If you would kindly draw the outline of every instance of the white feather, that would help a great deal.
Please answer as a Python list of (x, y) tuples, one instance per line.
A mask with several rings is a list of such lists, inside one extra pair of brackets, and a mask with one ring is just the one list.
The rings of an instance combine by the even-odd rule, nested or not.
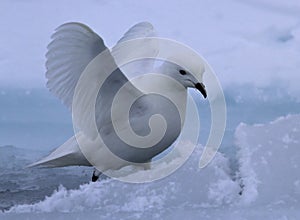
[[(127, 55), (121, 54), (123, 50), (120, 50), (120, 47), (122, 47), (122, 43), (136, 39), (144, 39), (140, 41), (138, 47), (140, 52), (144, 50), (141, 48), (146, 48), (144, 52), (142, 52), (141, 56), (146, 55), (150, 55), (155, 58), (159, 52), (159, 45), (151, 42), (149, 38), (156, 37), (157, 34), (153, 26), (148, 22), (140, 22), (129, 29), (111, 50), (111, 54), (115, 59), (118, 64), (118, 57), (130, 56), (130, 51)], [(131, 62), (123, 66), (118, 66), (126, 76), (130, 78), (140, 74), (144, 74), (148, 72), (153, 72), (155, 63), (154, 59), (144, 59), (132, 62)], [(152, 43), (151, 51), (149, 51), (149, 43)], [(135, 53), (137, 52), (132, 52)]]
[(52, 93), (56, 96), (71, 110), (73, 96), (76, 85), (81, 74), (90, 61), (100, 53), (106, 49), (102, 39), (88, 27), (86, 25), (79, 23), (66, 23), (57, 28), (55, 33), (52, 36), (52, 40), (48, 47), (46, 66), (47, 72), (46, 71), (47, 86)]

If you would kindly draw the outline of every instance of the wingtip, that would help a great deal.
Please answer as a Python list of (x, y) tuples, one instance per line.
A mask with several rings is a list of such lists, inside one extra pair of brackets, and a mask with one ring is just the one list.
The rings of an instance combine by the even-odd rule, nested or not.
[(38, 162), (34, 162), (34, 163), (29, 164), (24, 167), (24, 168), (28, 169), (29, 168), (37, 167), (38, 166)]

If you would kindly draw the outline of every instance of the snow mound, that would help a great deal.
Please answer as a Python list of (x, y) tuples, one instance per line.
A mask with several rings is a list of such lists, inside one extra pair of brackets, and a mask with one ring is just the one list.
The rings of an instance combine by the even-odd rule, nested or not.
[[(201, 146), (197, 146), (195, 151), (186, 163), (173, 174), (163, 179), (151, 183), (139, 184), (126, 183), (111, 179), (104, 180), (94, 183), (84, 184), (75, 190), (68, 190), (62, 186), (53, 193), (50, 197), (46, 197), (43, 201), (33, 204), (18, 205), (11, 208), (8, 212), (12, 213), (35, 212), (71, 212), (94, 211), (101, 210), (101, 213), (112, 214), (116, 211), (133, 214), (146, 212), (151, 214), (154, 209), (157, 214), (167, 212), (174, 207), (191, 207), (191, 205), (197, 207), (214, 207), (231, 203), (239, 196), (240, 189), (239, 185), (230, 178), (230, 170), (228, 165), (228, 161), (222, 154), (218, 153), (213, 162), (203, 169), (199, 169), (198, 165), (200, 156), (203, 148)], [(156, 169), (164, 169), (163, 166)], [(146, 171), (137, 171), (140, 172), (148, 172)]]
[(240, 166), (239, 173), (241, 180), (241, 184), (243, 188), (241, 200), (242, 204), (249, 204), (255, 202), (256, 206), (264, 204), (269, 205), (284, 205), (299, 204), (300, 200), (300, 177), (299, 173), (300, 165), (300, 115), (290, 115), (288, 116), (279, 118), (273, 122), (263, 125), (260, 124), (251, 126), (243, 124), (239, 125), (235, 133), (236, 142), (238, 149), (238, 161)]
[[(81, 184), (78, 189), (69, 189), (63, 184), (51, 195), (38, 202), (16, 205), (6, 211), (4, 215), (17, 216), (21, 215), (37, 216), (41, 214), (49, 214), (62, 213), (76, 216), (75, 213), (98, 215), (105, 219), (112, 219), (116, 214), (127, 219), (167, 219), (166, 216), (177, 218), (187, 216), (193, 219), (197, 216), (205, 216), (209, 219), (216, 219), (225, 216), (231, 216), (227, 219), (241, 219), (241, 215), (247, 219), (257, 219), (264, 215), (269, 217), (265, 219), (274, 219), (281, 215), (283, 219), (299, 219), (294, 217), (299, 216), (300, 200), (300, 178), (299, 174), (300, 162), (300, 114), (278, 118), (271, 123), (251, 125), (241, 124), (237, 127), (235, 134), (236, 144), (238, 150), (237, 155), (239, 168), (237, 178), (233, 181), (228, 159), (219, 152), (209, 165), (203, 169), (198, 168), (199, 159), (203, 149), (203, 146), (197, 146), (195, 151), (184, 165), (173, 174), (161, 180), (143, 184), (130, 184), (111, 179), (107, 179), (94, 183)], [(135, 174), (146, 175), (150, 171), (137, 170)], [(165, 169), (165, 165), (159, 165), (155, 171), (159, 172)], [(46, 177), (42, 178), (46, 181), (50, 180)], [(59, 175), (58, 179), (65, 179)], [(182, 148), (190, 146), (186, 144)]]

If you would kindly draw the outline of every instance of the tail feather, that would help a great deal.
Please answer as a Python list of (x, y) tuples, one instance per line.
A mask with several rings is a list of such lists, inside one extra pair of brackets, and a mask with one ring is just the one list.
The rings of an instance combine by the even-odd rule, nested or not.
[(91, 166), (91, 164), (90, 164), (82, 153), (77, 143), (75, 136), (71, 138), (62, 145), (55, 150), (49, 155), (34, 163), (27, 166), (28, 167), (61, 167), (78, 165), (85, 166)]

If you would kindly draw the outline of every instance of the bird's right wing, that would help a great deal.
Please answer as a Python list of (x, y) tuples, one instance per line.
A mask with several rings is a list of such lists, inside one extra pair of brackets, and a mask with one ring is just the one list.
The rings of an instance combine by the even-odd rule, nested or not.
[[(107, 116), (102, 112), (109, 112), (110, 105), (108, 104), (113, 100), (113, 96), (117, 89), (121, 88), (126, 83), (128, 83), (127, 91), (131, 94), (139, 94), (139, 91), (129, 83), (127, 78), (118, 67), (113, 57), (101, 38), (86, 25), (79, 23), (66, 23), (57, 28), (55, 33), (52, 36), (52, 41), (48, 46), (46, 66), (47, 69), (46, 76), (48, 80), (47, 85), (50, 91), (60, 99), (73, 113), (73, 121), (76, 128), (90, 138), (94, 138), (96, 135), (95, 130), (91, 126), (96, 119), (97, 125), (105, 123)], [(91, 115), (92, 110), (94, 110), (95, 115)]]
[(52, 40), (47, 47), (48, 51), (46, 55), (47, 60), (46, 65), (47, 73), (46, 71), (47, 86), (52, 93), (56, 96), (71, 110), (74, 91), (78, 81), (83, 71), (86, 67), (98, 54), (107, 49), (102, 39), (86, 25), (73, 22), (64, 24), (58, 27), (52, 36)]

